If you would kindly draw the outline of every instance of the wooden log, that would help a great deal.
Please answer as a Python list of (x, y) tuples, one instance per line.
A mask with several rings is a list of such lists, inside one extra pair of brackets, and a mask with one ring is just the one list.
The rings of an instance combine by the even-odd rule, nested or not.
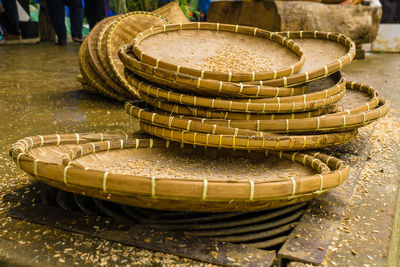
[(281, 19), (274, 1), (213, 1), (210, 5), (207, 16), (207, 22), (214, 22), (252, 26), (273, 31), (279, 31), (281, 27)]
[(330, 5), (318, 3), (306, 2), (291, 2), (275, 1), (281, 22), (281, 31), (296, 30), (319, 30), (329, 32), (338, 32), (348, 36), (358, 44), (365, 43), (369, 43), (375, 40), (382, 15), (382, 9), (378, 7), (342, 5)]
[(207, 17), (207, 22), (215, 22), (244, 25), (257, 27), (272, 31), (278, 31), (313, 30), (342, 33), (350, 37), (358, 44), (372, 42), (376, 37), (382, 15), (382, 9), (378, 7), (342, 5), (335, 5), (304, 1), (215, 1), (211, 3)]

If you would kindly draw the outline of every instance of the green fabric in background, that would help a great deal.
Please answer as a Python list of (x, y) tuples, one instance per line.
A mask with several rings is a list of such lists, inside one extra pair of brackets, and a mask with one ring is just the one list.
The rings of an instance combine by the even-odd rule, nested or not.
[[(90, 31), (89, 29), (89, 25), (87, 20), (85, 16), (83, 20), (82, 30), (82, 34), (83, 36), (87, 36), (88, 35)], [(67, 35), (69, 35), (71, 34), (71, 30), (70, 21), (69, 17), (66, 16), (66, 18), (65, 22), (67, 31)]]
[(39, 5), (37, 4), (33, 4), (35, 5), (30, 4), (29, 6), (30, 16), (30, 21), (35, 22), (39, 22)]

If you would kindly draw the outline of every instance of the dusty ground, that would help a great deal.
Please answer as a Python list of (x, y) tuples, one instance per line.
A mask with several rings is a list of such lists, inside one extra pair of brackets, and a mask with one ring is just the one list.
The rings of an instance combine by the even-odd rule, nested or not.
[[(351, 199), (347, 210), (336, 235), (325, 262), (327, 265), (348, 266), (392, 266), (397, 266), (394, 262), (396, 258), (399, 265), (399, 255), (396, 251), (396, 244), (398, 251), (399, 240), (391, 239), (393, 235), (395, 212), (399, 209), (397, 196), (400, 179), (400, 111), (399, 107), (400, 102), (398, 76), (400, 69), (400, 54), (368, 54), (365, 60), (356, 61), (343, 71), (349, 79), (365, 82), (379, 89), (382, 96), (390, 100), (391, 104), (391, 110), (388, 116), (378, 122), (362, 130), (360, 134), (367, 135), (372, 145), (371, 151)], [(399, 228), (395, 229), (397, 237), (399, 233)]]
[[(122, 109), (122, 103), (104, 99), (81, 90), (75, 78), (79, 71), (77, 64), (77, 46), (60, 47), (49, 44), (31, 45), (0, 46), (0, 108), (3, 120), (0, 126), (0, 197), (30, 182), (26, 176), (14, 166), (7, 154), (10, 144), (23, 137), (40, 134), (110, 131), (135, 131), (139, 126)], [(392, 110), (386, 118), (362, 131), (373, 144), (371, 155), (363, 159), (353, 158), (367, 161), (364, 169), (353, 169), (361, 172), (361, 177), (352, 196), (350, 205), (336, 234), (332, 245), (324, 263), (329, 266), (384, 266), (388, 259), (392, 234), (399, 180), (399, 137), (400, 99), (399, 90), (400, 54), (368, 54), (366, 60), (355, 62), (344, 70), (349, 78), (373, 85), (392, 102)], [(7, 218), (4, 214), (11, 204), (0, 201), (0, 262), (47, 266), (66, 265), (172, 265), (178, 263), (185, 265), (200, 264), (174, 256), (142, 250), (107, 241), (95, 239), (55, 229)]]

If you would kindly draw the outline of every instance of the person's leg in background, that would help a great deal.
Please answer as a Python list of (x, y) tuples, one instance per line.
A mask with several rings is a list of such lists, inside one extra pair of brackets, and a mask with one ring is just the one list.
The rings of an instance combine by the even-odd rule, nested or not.
[(47, 0), (41, 0), (39, 15), (39, 30), (40, 40), (43, 41), (55, 42), (56, 40), (56, 36), (54, 28), (50, 18), (47, 2)]
[(19, 19), (17, 7), (16, 0), (2, 0), (2, 1), (6, 16), (6, 32), (4, 38), (6, 40), (15, 40), (20, 39)]
[(83, 15), (83, 11), (82, 0), (66, 0), (66, 3), (69, 8), (71, 27), (71, 34), (74, 42), (82, 42), (82, 31)]
[(47, 1), (47, 3), (50, 15), (51, 20), (55, 31), (58, 38), (58, 40), (57, 44), (62, 45), (66, 45), (67, 37), (65, 23), (65, 1), (63, 0), (49, 0), (51, 1)]
[(106, 9), (104, 0), (85, 0), (85, 14), (88, 20), (89, 26), (91, 30), (99, 21), (106, 17)]

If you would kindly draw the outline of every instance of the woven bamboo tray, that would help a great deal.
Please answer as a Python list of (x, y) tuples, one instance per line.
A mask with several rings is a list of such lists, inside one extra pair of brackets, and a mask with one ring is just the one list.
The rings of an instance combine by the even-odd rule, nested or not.
[(341, 78), (339, 72), (333, 79), (337, 79), (336, 85), (326, 89), (317, 90), (311, 93), (294, 96), (257, 99), (225, 99), (209, 97), (205, 97), (194, 95), (189, 95), (171, 90), (150, 85), (143, 81), (132, 76), (127, 76), (128, 81), (139, 91), (143, 100), (147, 96), (175, 103), (203, 108), (209, 108), (215, 110), (221, 109), (231, 112), (260, 113), (262, 114), (269, 113), (290, 113), (320, 109), (337, 102), (343, 97), (345, 90), (345, 79)]
[(81, 84), (85, 87), (84, 88), (89, 90), (100, 94), (117, 100), (123, 102), (128, 99), (124, 97), (110, 87), (106, 85), (104, 81), (92, 67), (89, 62), (89, 55), (87, 43), (87, 39), (85, 39), (81, 46), (79, 50), (79, 65), (83, 80), (85, 81), (85, 84)]
[(176, 117), (157, 114), (134, 106), (130, 104), (126, 104), (126, 109), (128, 113), (138, 118), (141, 122), (141, 128), (147, 133), (169, 140), (196, 145), (211, 147), (251, 150), (292, 150), (290, 151), (299, 150), (320, 148), (340, 144), (355, 138), (356, 132), (333, 133), (321, 135), (281, 135), (230, 127), (221, 125), (203, 123), (203, 121), (193, 120), (181, 117)]
[[(274, 79), (294, 74), (303, 66), (305, 59), (303, 52), (292, 40), (274, 33), (252, 27), (214, 23), (197, 23), (174, 24), (151, 28), (140, 33), (133, 41), (133, 52), (141, 61), (153, 66), (186, 74), (197, 77), (231, 82), (254, 81)], [(229, 66), (221, 71), (210, 70), (210, 64), (205, 58), (215, 58), (218, 52), (226, 52), (228, 45), (234, 47), (232, 52), (236, 58), (237, 66)], [(251, 58), (254, 61), (251, 68), (244, 63)], [(265, 68), (269, 59), (272, 66)], [(246, 57), (240, 57), (241, 53), (245, 53)], [(225, 63), (228, 58), (223, 56)], [(257, 63), (256, 58), (262, 62)]]
[[(239, 105), (267, 103), (280, 103), (303, 102), (315, 100), (332, 96), (340, 92), (345, 86), (346, 81), (341, 77), (341, 72), (336, 72), (330, 76), (308, 84), (308, 92), (303, 94), (291, 96), (281, 97), (255, 98), (234, 98), (208, 97), (200, 95), (191, 94), (187, 94), (168, 88), (162, 88), (153, 86), (133, 75), (128, 76), (127, 78), (132, 85), (136, 87), (139, 92), (159, 99), (163, 99), (168, 101), (188, 105), (216, 109), (229, 109), (230, 101), (237, 102)], [(243, 107), (240, 111), (245, 111), (247, 107)]]
[(173, 129), (152, 124), (142, 121), (140, 125), (141, 129), (147, 133), (167, 140), (183, 143), (207, 147), (211, 147), (224, 148), (236, 150), (261, 151), (265, 150), (280, 151), (291, 151), (312, 149), (323, 148), (332, 146), (342, 144), (351, 140), (356, 136), (357, 132), (353, 131), (327, 134), (321, 135), (302, 135), (288, 136), (282, 135), (278, 137), (274, 136), (249, 136), (230, 134), (230, 135), (206, 133), (201, 133), (192, 131)]
[(305, 93), (308, 87), (309, 86), (299, 86), (290, 88), (266, 86), (262, 85), (252, 85), (241, 83), (226, 82), (209, 79), (199, 78), (184, 74), (155, 67), (138, 60), (132, 52), (132, 45), (124, 45), (120, 47), (119, 54), (120, 59), (126, 67), (125, 76), (129, 76), (133, 73), (149, 81), (172, 88), (199, 94), (218, 96), (225, 96), (241, 98), (248, 98), (273, 97), (278, 96), (282, 97), (287, 96), (291, 96)]
[[(109, 26), (110, 28), (105, 31), (104, 35), (99, 38), (98, 49), (100, 49), (102, 55), (106, 57), (102, 62), (109, 75), (118, 83), (120, 87), (124, 88), (130, 92), (134, 96), (138, 98), (139, 95), (133, 86), (127, 82), (124, 76), (124, 67), (118, 56), (119, 47), (124, 44), (131, 43), (138, 33), (155, 26), (159, 26), (170, 23), (168, 20), (152, 13), (146, 12), (132, 12), (122, 16), (114, 23)], [(103, 46), (105, 41), (105, 47)]]
[[(225, 109), (220, 108), (214, 110), (222, 110), (233, 113), (236, 112), (236, 113), (240, 112), (245, 114), (250, 113), (259, 114), (278, 113), (290, 113), (311, 111), (323, 109), (339, 101), (345, 94), (345, 90), (341, 90), (340, 92), (333, 96), (312, 101), (301, 102), (283, 103), (247, 103), (228, 101)], [(140, 93), (141, 97), (148, 103), (153, 102), (157, 102), (157, 106), (156, 104), (155, 107), (165, 110), (163, 107), (166, 103), (171, 103), (166, 101), (154, 98), (145, 94)], [(195, 107), (174, 103), (177, 110), (181, 110), (185, 109), (192, 110), (194, 107), (198, 111), (203, 110), (203, 112), (211, 111), (208, 109), (199, 107)], [(243, 107), (242, 109), (239, 107)]]
[[(237, 97), (244, 95), (248, 97), (261, 96), (276, 96), (276, 86), (282, 86), (286, 87), (300, 84), (325, 77), (339, 70), (344, 66), (350, 63), (355, 54), (355, 46), (353, 41), (349, 38), (341, 34), (328, 33), (315, 31), (313, 32), (302, 32), (289, 32), (281, 33), (293, 38), (303, 39), (302, 48), (306, 53), (306, 65), (299, 73), (279, 79), (258, 82), (252, 86), (245, 82), (241, 84), (231, 83), (209, 79), (203, 79), (187, 75), (179, 74), (174, 71), (170, 71), (159, 68), (155, 68), (148, 64), (138, 61), (131, 51), (132, 46), (121, 47), (120, 56), (126, 67), (131, 71), (148, 80), (171, 87), (194, 91), (197, 89), (213, 95), (231, 95)], [(289, 90), (280, 90), (278, 96), (284, 96), (293, 95)], [(318, 65), (321, 57), (324, 65)], [(328, 57), (323, 55), (333, 54)], [(307, 63), (308, 62), (318, 62), (316, 63)]]
[[(126, 103), (125, 108), (126, 111), (140, 120), (150, 124), (168, 128), (173, 130), (177, 129), (196, 132), (216, 134), (216, 129), (224, 129), (223, 134), (240, 135), (238, 129), (260, 132), (279, 133), (314, 133), (333, 132), (350, 131), (366, 125), (374, 121), (387, 114), (390, 104), (384, 99), (380, 99), (376, 90), (369, 86), (353, 82), (347, 84), (349, 88), (370, 95), (370, 101), (336, 113), (310, 118), (296, 119), (258, 120), (241, 120), (219, 119), (196, 118), (184, 116), (174, 117), (169, 115), (165, 115), (140, 108), (131, 103)], [(159, 133), (157, 135), (161, 137)]]
[[(252, 159), (258, 159), (249, 167), (274, 168), (268, 175), (261, 172), (261, 176), (249, 178), (242, 174), (245, 164), (236, 164), (235, 157), (241, 160), (241, 152), (230, 152), (211, 149), (205, 151), (186, 147), (182, 149), (175, 145), (160, 139), (138, 138), (122, 135), (90, 134), (71, 134), (65, 135), (36, 136), (24, 138), (13, 145), (10, 154), (20, 168), (37, 179), (65, 190), (119, 203), (150, 208), (172, 210), (197, 211), (239, 211), (264, 209), (280, 207), (308, 200), (344, 182), (348, 176), (349, 166), (337, 158), (317, 153), (310, 155), (299, 153), (270, 152), (266, 161), (262, 159), (264, 153), (252, 153)], [(220, 177), (213, 179), (214, 175), (210, 176), (202, 172), (187, 178), (165, 171), (168, 169), (161, 167), (161, 171), (154, 170), (154, 175), (132, 173), (132, 169), (123, 169), (127, 161), (134, 160), (141, 155), (148, 155), (147, 159), (154, 160), (157, 153), (168, 153), (174, 159), (183, 155), (192, 155), (195, 164), (204, 161), (205, 166), (213, 162), (232, 158), (231, 165), (237, 167), (239, 180), (235, 177)], [(139, 168), (138, 161), (133, 164), (133, 169)], [(150, 162), (147, 166), (157, 166)], [(226, 171), (234, 173), (235, 169)], [(176, 166), (166, 166), (172, 169)], [(223, 169), (218, 166), (217, 171)], [(258, 172), (255, 168), (252, 172)]]

